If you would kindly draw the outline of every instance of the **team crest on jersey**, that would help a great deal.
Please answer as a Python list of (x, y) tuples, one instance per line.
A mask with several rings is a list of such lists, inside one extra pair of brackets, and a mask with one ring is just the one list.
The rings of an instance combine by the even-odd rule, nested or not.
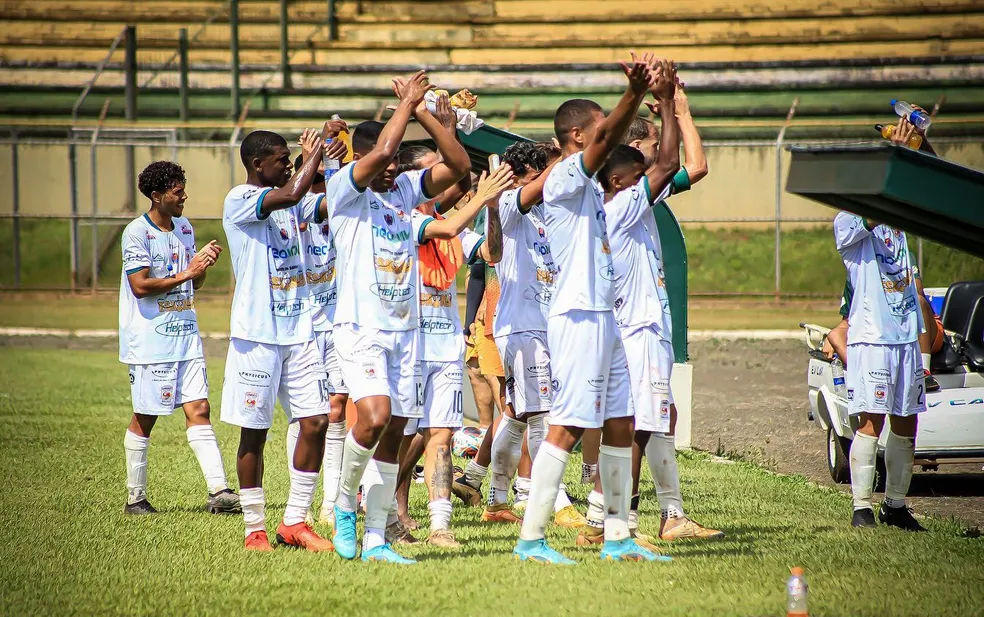
[(878, 384), (874, 386), (873, 394), (874, 398), (873, 403), (878, 406), (884, 407), (887, 403), (887, 386), (884, 384)]
[(182, 225), (181, 229), (181, 233), (184, 235), (190, 235), (192, 234), (192, 230), (190, 226), (186, 225)]
[(156, 238), (156, 236), (150, 232), (146, 232), (146, 239), (149, 240), (155, 240)]
[(544, 398), (549, 396), (551, 391), (551, 385), (549, 381), (540, 381), (538, 385), (539, 393), (540, 397)]
[(329, 225), (328, 223), (324, 223), (321, 228), (322, 234), (327, 235), (329, 234)]
[(286, 229), (280, 227), (279, 231), (280, 235), (283, 240), (289, 240), (289, 235)]
[(385, 213), (383, 218), (387, 225), (393, 225), (394, 221), (394, 217), (389, 213)]
[(364, 367), (365, 376), (370, 379), (376, 379), (376, 372), (374, 366), (370, 364), (365, 364)]
[(545, 238), (545, 231), (543, 227), (538, 227), (537, 229), (539, 237), (541, 238)]
[(244, 407), (248, 410), (252, 410), (256, 409), (257, 405), (258, 394), (255, 392), (247, 392), (245, 395)]
[(173, 402), (174, 385), (162, 385), (160, 392), (160, 400), (162, 405), (169, 405)]
[(176, 252), (172, 252), (171, 258), (173, 262), (177, 262), (179, 256), (177, 252), (175, 251)]

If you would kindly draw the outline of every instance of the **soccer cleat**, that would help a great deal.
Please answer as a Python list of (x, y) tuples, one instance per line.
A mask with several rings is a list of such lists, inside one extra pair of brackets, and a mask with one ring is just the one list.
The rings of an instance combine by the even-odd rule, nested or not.
[(655, 538), (647, 534), (641, 533), (636, 530), (630, 530), (631, 536), (639, 546), (650, 551), (658, 553), (659, 549), (655, 544)]
[(878, 518), (881, 523), (899, 528), (903, 530), (917, 532), (924, 532), (928, 531), (917, 522), (912, 514), (912, 510), (905, 506), (894, 508), (889, 507), (882, 503), (878, 514)]
[(228, 514), (241, 513), (242, 511), (238, 494), (227, 488), (208, 495), (206, 503), (206, 508), (209, 513), (214, 514)]
[(402, 565), (410, 565), (418, 563), (415, 560), (404, 557), (395, 552), (389, 544), (384, 544), (368, 550), (364, 550), (362, 554), (362, 562), (377, 562), (390, 563)]
[(335, 519), (334, 514), (334, 510), (333, 506), (331, 507), (322, 506), (321, 510), (320, 510), (318, 522), (322, 524), (334, 527)]
[(481, 516), (481, 520), (486, 522), (507, 523), (522, 523), (522, 517), (513, 511), (508, 504), (504, 503), (503, 504), (491, 505), (486, 506)]
[(598, 464), (590, 464), (582, 463), (581, 480), (581, 484), (593, 484), (598, 471)]
[(469, 507), (477, 507), (482, 505), (483, 501), (481, 490), (468, 484), (465, 479), (464, 474), (455, 476), (452, 485), (452, 493), (462, 501)]
[(266, 532), (262, 530), (260, 531), (255, 531), (246, 536), (244, 544), (244, 548), (249, 551), (266, 552), (270, 552), (274, 550), (269, 541)]
[(555, 515), (554, 521), (557, 526), (568, 528), (579, 528), (587, 526), (587, 520), (573, 505), (569, 505), (559, 510)]
[(520, 515), (524, 513), (526, 509), (528, 504), (528, 500), (524, 499), (525, 500), (519, 500), (515, 502), (512, 507), (513, 511)]
[(935, 392), (940, 390), (941, 388), (940, 384), (930, 372), (928, 369), (924, 369), (924, 380), (926, 392)]
[(595, 545), (601, 545), (604, 541), (604, 530), (600, 527), (594, 527), (590, 525), (586, 525), (580, 529), (579, 533), (576, 540), (576, 545), (580, 547), (589, 547)]
[(461, 544), (457, 541), (453, 532), (447, 529), (433, 530), (426, 541), (430, 544), (445, 549), (455, 550), (461, 548)]
[(414, 537), (410, 531), (401, 521), (398, 520), (387, 526), (384, 533), (385, 541), (391, 544), (414, 544), (419, 541)]
[(629, 537), (622, 540), (614, 541), (605, 541), (600, 556), (601, 560), (615, 561), (634, 561), (638, 562), (645, 561), (649, 562), (654, 561), (658, 561), (667, 562), (672, 561), (671, 557), (655, 553), (639, 546), (633, 538)]
[(556, 565), (576, 565), (575, 561), (567, 558), (557, 551), (549, 547), (544, 539), (528, 541), (522, 539), (518, 541), (513, 553), (516, 560)]
[[(704, 527), (692, 520), (686, 517), (681, 518), (665, 519), (661, 519), (659, 538), (665, 541), (671, 541), (683, 539), (711, 539), (722, 538), (725, 534), (721, 531)], [(679, 521), (674, 526), (667, 527), (670, 520)]]
[(126, 504), (124, 510), (124, 514), (135, 515), (147, 515), (157, 513), (157, 510), (151, 505), (147, 499), (143, 499), (136, 502)]
[(869, 508), (861, 508), (853, 511), (851, 526), (857, 528), (875, 528), (877, 525), (873, 511)]
[(331, 541), (318, 535), (306, 522), (303, 522), (288, 526), (281, 522), (277, 530), (276, 537), (278, 543), (297, 548), (303, 548), (310, 552), (318, 552), (333, 551), (334, 547)]
[(411, 517), (407, 516), (406, 518), (400, 518), (400, 522), (410, 531), (414, 531), (420, 528), (420, 524), (416, 520)]
[(336, 505), (334, 509), (334, 517), (335, 523), (333, 539), (336, 554), (345, 559), (350, 560), (355, 558), (358, 548), (356, 529), (356, 513), (342, 510)]

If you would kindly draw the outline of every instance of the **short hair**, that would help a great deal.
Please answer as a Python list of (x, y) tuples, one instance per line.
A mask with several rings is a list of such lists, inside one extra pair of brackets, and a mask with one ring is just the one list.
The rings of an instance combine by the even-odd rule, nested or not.
[(651, 128), (655, 126), (651, 121), (645, 118), (637, 116), (632, 122), (621, 143), (627, 145), (633, 141), (639, 141), (647, 139), (650, 135)]
[(166, 192), (178, 184), (186, 184), (186, 175), (182, 167), (170, 161), (157, 161), (150, 164), (138, 175), (138, 187), (141, 193), (149, 199), (153, 192)]
[(620, 144), (615, 148), (605, 164), (598, 174), (598, 179), (604, 190), (609, 191), (611, 187), (610, 182), (610, 178), (612, 174), (621, 169), (631, 165), (636, 165), (645, 166), (645, 159), (641, 151), (628, 145)]
[(546, 164), (548, 165), (562, 156), (562, 151), (551, 142), (538, 142), (536, 145), (537, 149), (544, 153), (546, 160)]
[(529, 170), (540, 171), (546, 168), (547, 164), (545, 155), (534, 142), (518, 141), (506, 148), (502, 155), (502, 161), (510, 165), (514, 174), (521, 176), (526, 174)]
[(261, 130), (257, 130), (248, 134), (243, 140), (240, 147), (240, 154), (243, 165), (249, 170), (253, 159), (268, 156), (274, 153), (278, 147), (287, 147), (287, 141), (280, 135), (271, 131)]
[(398, 175), (409, 171), (421, 169), (420, 161), (428, 155), (434, 153), (431, 149), (422, 145), (412, 145), (401, 150), (398, 154)]
[(385, 125), (384, 123), (376, 121), (364, 121), (356, 126), (352, 134), (352, 143), (353, 151), (362, 154), (369, 152), (376, 146), (378, 139)]
[(585, 128), (593, 118), (593, 112), (603, 112), (601, 106), (594, 102), (586, 99), (572, 99), (565, 102), (560, 106), (555, 114), (554, 123), (555, 135), (562, 146), (566, 144), (569, 139), (570, 130), (575, 127), (581, 129)]

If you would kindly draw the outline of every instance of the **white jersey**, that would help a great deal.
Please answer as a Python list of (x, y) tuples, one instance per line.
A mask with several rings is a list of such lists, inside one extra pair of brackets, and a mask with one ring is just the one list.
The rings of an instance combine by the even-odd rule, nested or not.
[(245, 184), (233, 188), (226, 196), (223, 211), (223, 225), (228, 241), (236, 283), (231, 314), (231, 338), (274, 345), (289, 345), (307, 342), (313, 338), (312, 308), (307, 286), (305, 258), (308, 248), (306, 238), (299, 231), (299, 223), (314, 221), (323, 195), (308, 194), (293, 206), (264, 215), (260, 211), (264, 196), (272, 189)]
[(502, 227), (503, 245), (502, 258), (496, 267), (500, 285), (499, 309), (495, 314), (493, 325), (494, 336), (499, 337), (514, 333), (528, 331), (546, 331), (548, 311), (553, 296), (557, 269), (553, 259), (544, 221), (542, 204), (535, 205), (524, 215), (521, 211), (519, 202), (522, 188), (503, 192), (499, 201), (499, 214)]
[[(465, 347), (458, 307), (456, 291), (456, 282), (453, 281), (448, 289), (442, 290), (424, 284), (422, 274), (420, 274), (419, 287), (419, 321), (420, 335), (419, 339), (420, 359), (424, 361), (443, 362), (460, 362), (463, 358)], [(461, 241), (465, 263), (470, 263), (476, 258), (478, 251), (484, 240), (484, 236), (467, 229), (458, 234), (458, 239)], [(412, 214), (414, 235), (421, 243), (424, 227), (435, 219), (415, 209)]]
[(186, 269), (197, 251), (192, 227), (185, 217), (172, 218), (172, 232), (159, 229), (145, 214), (126, 225), (122, 237), (123, 269), (120, 288), (119, 313), (119, 361), (129, 364), (151, 364), (182, 361), (204, 357), (196, 316), (193, 283), (188, 281), (161, 295), (138, 298), (133, 294), (127, 276), (143, 269), (148, 269), (150, 278), (169, 278)]
[(576, 153), (555, 165), (547, 179), (544, 188), (544, 219), (557, 272), (554, 294), (549, 310), (549, 316), (561, 315), (574, 310), (593, 311), (606, 311), (612, 309), (614, 299), (612, 283), (614, 272), (605, 221), (605, 214), (601, 189), (586, 172), (583, 163), (583, 153)]
[(668, 197), (671, 191), (671, 184), (667, 185), (659, 196), (652, 197), (647, 176), (643, 175), (638, 183), (617, 193), (605, 206), (608, 232), (610, 238), (615, 275), (614, 286), (614, 307), (616, 320), (623, 338), (642, 327), (654, 325), (661, 340), (671, 341), (672, 323), (666, 287), (661, 247), (652, 204)]
[(916, 341), (923, 326), (915, 290), (912, 257), (909, 251), (905, 234), (886, 225), (879, 225), (869, 232), (860, 216), (841, 211), (834, 219), (834, 233), (837, 248), (843, 259), (854, 293), (849, 316), (848, 344), (864, 343), (873, 344), (902, 344)]
[(412, 232), (411, 213), (416, 206), (428, 200), (424, 186), (424, 171), (411, 171), (398, 176), (393, 190), (381, 194), (357, 187), (352, 176), (353, 163), (331, 176), (326, 188), (330, 228), (333, 232), (337, 253), (336, 261), (338, 300), (334, 317), (334, 324), (354, 324), (360, 327), (389, 331), (404, 331), (416, 329), (418, 325), (416, 257), (413, 248), (418, 243)]
[(312, 309), (313, 328), (315, 332), (329, 332), (332, 328), (337, 300), (336, 275), (336, 258), (337, 254), (332, 231), (327, 220), (323, 220), (317, 223), (309, 223), (306, 231), (302, 233), (306, 241), (305, 263), (307, 283)]

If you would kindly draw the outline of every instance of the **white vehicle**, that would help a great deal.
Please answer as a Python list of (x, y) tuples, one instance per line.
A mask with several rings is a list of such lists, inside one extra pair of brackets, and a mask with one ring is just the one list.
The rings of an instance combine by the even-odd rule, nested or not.
[[(938, 469), (940, 464), (978, 462), (984, 461), (984, 281), (955, 283), (947, 290), (941, 316), (947, 335), (943, 350), (933, 356), (930, 368), (942, 389), (927, 394), (927, 411), (919, 415), (915, 447), (915, 463), (925, 471)], [(810, 357), (807, 375), (811, 419), (826, 433), (828, 469), (833, 480), (839, 483), (850, 483), (849, 451), (857, 426), (857, 418), (849, 416), (846, 398), (836, 395), (831, 363), (820, 350), (829, 328), (808, 324), (800, 324), (805, 330)], [(888, 427), (888, 423), (879, 439), (878, 485), (884, 482), (884, 462), (882, 458)]]

